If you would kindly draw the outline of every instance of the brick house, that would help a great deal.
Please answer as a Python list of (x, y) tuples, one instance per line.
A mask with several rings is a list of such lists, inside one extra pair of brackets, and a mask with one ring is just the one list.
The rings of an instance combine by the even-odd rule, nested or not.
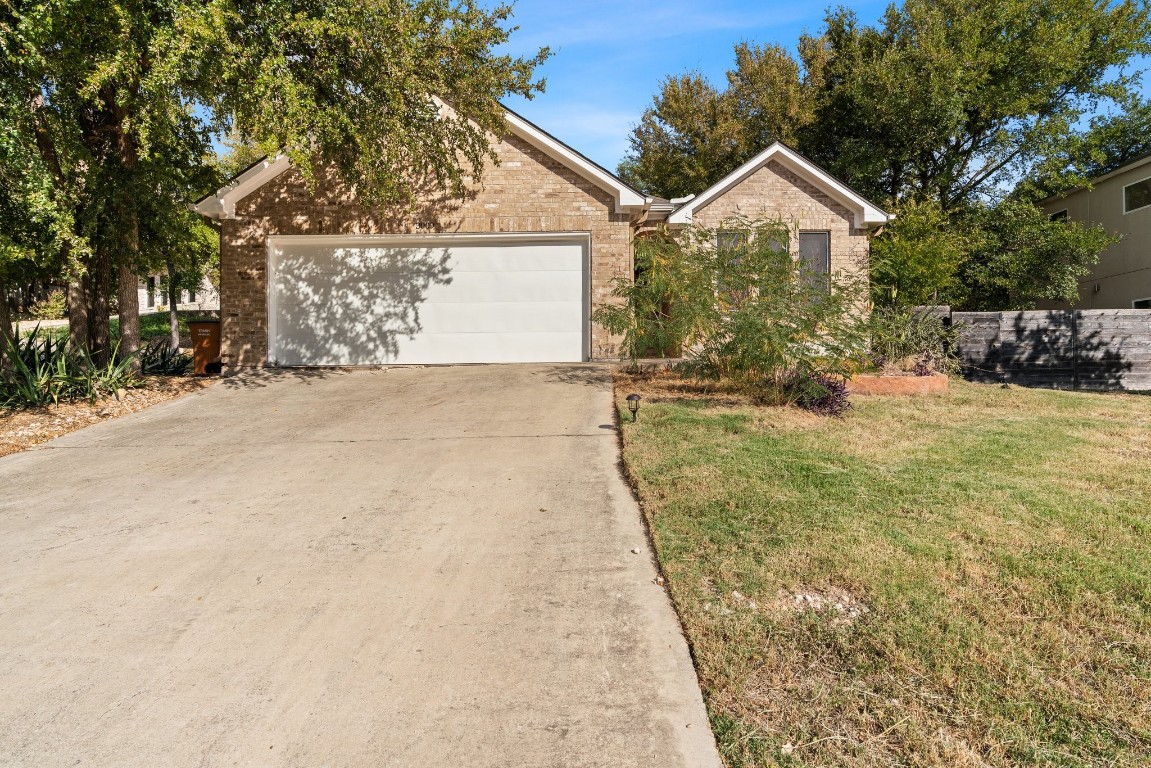
[(669, 201), (643, 194), (523, 118), (508, 111), (509, 132), (495, 147), (499, 160), (461, 201), (435, 193), (420, 195), (416, 206), (398, 212), (359, 206), (353, 193), (331, 179), (320, 179), (313, 193), (284, 157), (259, 162), (216, 193), (196, 202), (195, 209), (221, 224), (222, 361), (228, 371), (243, 367), (510, 362), (574, 362), (618, 357), (617, 342), (591, 320), (592, 307), (609, 300), (614, 280), (633, 277), (632, 242), (637, 229), (655, 224), (716, 226), (734, 214), (788, 221), (797, 256), (822, 261), (824, 269), (866, 269), (868, 229), (888, 220), (889, 216), (783, 144), (774, 145), (711, 188), (687, 200)]

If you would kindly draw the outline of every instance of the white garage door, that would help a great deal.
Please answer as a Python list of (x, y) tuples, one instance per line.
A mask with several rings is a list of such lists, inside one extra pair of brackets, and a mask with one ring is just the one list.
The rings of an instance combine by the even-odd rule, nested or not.
[(281, 366), (530, 362), (574, 362), (586, 359), (587, 295), (587, 240), (552, 236), (510, 237), (505, 236), (331, 239), (320, 236), (273, 237), (269, 241), (269, 334), (271, 362)]

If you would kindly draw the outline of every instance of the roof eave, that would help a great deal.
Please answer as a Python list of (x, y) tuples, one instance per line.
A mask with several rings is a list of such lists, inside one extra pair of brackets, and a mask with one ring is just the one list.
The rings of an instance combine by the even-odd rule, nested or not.
[(894, 217), (881, 209), (829, 173), (781, 142), (776, 142), (700, 194), (688, 199), (668, 217), (668, 224), (691, 225), (695, 209), (704, 207), (775, 158), (783, 158), (785, 166), (814, 185), (822, 188), (852, 211), (854, 229), (869, 229), (890, 222)]
[(648, 206), (648, 198), (603, 168), (508, 108), (504, 106), (508, 125), (514, 135), (561, 162), (615, 197), (615, 213), (632, 213), (645, 210)]
[(235, 219), (235, 207), (237, 202), (286, 171), (292, 166), (286, 155), (280, 155), (273, 159), (265, 158), (255, 163), (214, 194), (206, 196), (192, 205), (193, 210), (211, 219)]

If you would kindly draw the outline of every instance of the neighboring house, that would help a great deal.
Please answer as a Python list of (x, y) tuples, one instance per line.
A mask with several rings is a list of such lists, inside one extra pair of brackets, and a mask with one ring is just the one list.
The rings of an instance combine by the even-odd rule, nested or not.
[(462, 201), (429, 192), (411, 209), (394, 212), (360, 206), (351, 192), (329, 179), (321, 179), (313, 194), (286, 158), (267, 159), (242, 172), (231, 184), (195, 203), (197, 212), (221, 222), (222, 360), (226, 367), (525, 362), (574, 362), (618, 357), (618, 340), (590, 320), (593, 306), (610, 301), (614, 280), (633, 278), (632, 240), (637, 229), (665, 221), (673, 226), (720, 222), (733, 213), (788, 221), (795, 231), (793, 250), (832, 269), (866, 269), (867, 229), (888, 220), (888, 216), (806, 159), (778, 143), (710, 189), (688, 200), (673, 202), (645, 195), (510, 110), (508, 135), (494, 145), (499, 160)]
[[(168, 307), (168, 297), (165, 285), (167, 278), (159, 273), (141, 278), (138, 287), (139, 308), (141, 312), (157, 311), (159, 307)], [(209, 280), (204, 277), (198, 289), (193, 291), (181, 290), (177, 308), (181, 310), (218, 310), (220, 306), (220, 296)]]
[[(1107, 231), (1122, 235), (1123, 239), (1105, 250), (1089, 275), (1078, 282), (1080, 298), (1075, 307), (1085, 309), (1151, 309), (1151, 155), (1129, 163), (1109, 173), (1092, 180), (1088, 186), (1042, 201), (1041, 205), (1052, 218), (1065, 218), (1090, 224), (1101, 224)], [(1043, 309), (1067, 308), (1068, 304), (1048, 302), (1041, 305)]]

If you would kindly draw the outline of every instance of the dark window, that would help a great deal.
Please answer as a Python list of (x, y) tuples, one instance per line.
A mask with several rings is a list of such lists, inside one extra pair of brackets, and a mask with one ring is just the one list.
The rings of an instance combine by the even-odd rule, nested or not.
[(1052, 221), (1066, 220), (1068, 217), (1068, 213), (1066, 209), (1064, 209), (1050, 214), (1049, 219)]
[(151, 308), (155, 307), (156, 297), (156, 279), (153, 275), (147, 278), (146, 288), (147, 292), (147, 307)]
[(1151, 298), (1135, 300), (1132, 303), (1132, 308), (1137, 309), (1151, 309)]
[(747, 233), (738, 231), (719, 231), (717, 234), (717, 248), (719, 252), (733, 252), (737, 254), (748, 244), (748, 237)]
[(188, 291), (188, 299), (189, 303), (194, 303), (197, 301), (196, 292), (194, 289)]
[(830, 272), (830, 232), (799, 232), (799, 255), (802, 265), (809, 271), (821, 274), (826, 274)]
[[(724, 268), (730, 267), (733, 271), (737, 270), (743, 259), (743, 255), (749, 241), (748, 233), (739, 231), (719, 231), (716, 236), (717, 240), (717, 251), (724, 263)], [(719, 292), (730, 305), (742, 304), (748, 297), (748, 290), (738, 290), (730, 280), (724, 278), (721, 274), (717, 288)]]
[(1151, 178), (1147, 178), (1124, 187), (1124, 212), (1126, 213), (1149, 206), (1151, 206)]

